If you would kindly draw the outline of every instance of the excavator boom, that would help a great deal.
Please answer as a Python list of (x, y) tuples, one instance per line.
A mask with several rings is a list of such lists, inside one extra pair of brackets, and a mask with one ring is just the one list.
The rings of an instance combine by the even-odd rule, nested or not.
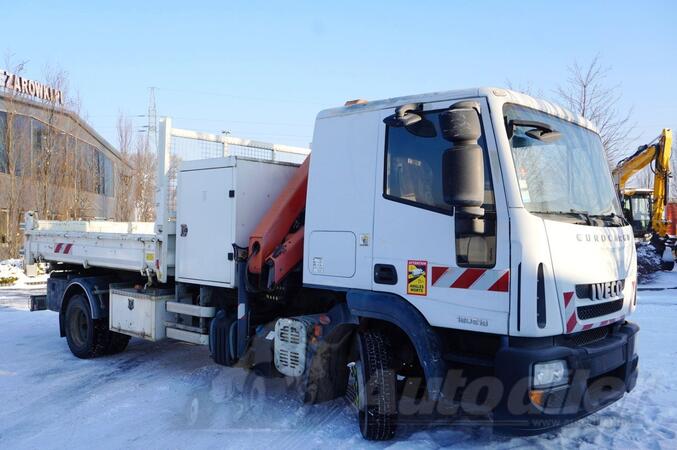
[(652, 225), (656, 233), (662, 236), (668, 234), (669, 225), (665, 218), (665, 210), (667, 205), (669, 190), (670, 164), (672, 145), (672, 133), (670, 129), (664, 129), (659, 142), (656, 158), (654, 185), (652, 220)]
[(663, 236), (667, 234), (669, 225), (664, 218), (665, 210), (667, 203), (668, 186), (670, 175), (670, 161), (672, 145), (672, 129), (663, 129), (655, 143), (642, 146), (632, 155), (620, 161), (612, 173), (615, 185), (620, 195), (626, 194), (625, 186), (628, 180), (639, 171), (653, 163), (654, 180), (652, 201), (651, 228), (653, 233)]

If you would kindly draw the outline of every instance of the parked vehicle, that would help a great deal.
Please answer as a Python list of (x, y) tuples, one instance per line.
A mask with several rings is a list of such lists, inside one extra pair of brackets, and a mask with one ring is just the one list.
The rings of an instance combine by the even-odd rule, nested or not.
[[(59, 313), (60, 332), (76, 357), (87, 358), (123, 351), (131, 335), (151, 340), (167, 338), (207, 345), (216, 364), (251, 368), (263, 375), (295, 377), (306, 386), (305, 401), (313, 403), (348, 395), (357, 410), (361, 432), (366, 439), (391, 439), (399, 422), (413, 418), (401, 405), (406, 398), (433, 404), (435, 414), (490, 417), (498, 427), (530, 432), (552, 429), (603, 408), (633, 389), (637, 380), (636, 325), (624, 320), (636, 307), (636, 258), (632, 228), (624, 222), (598, 134), (590, 123), (550, 103), (503, 89), (480, 88), (374, 101), (356, 101), (318, 113), (310, 157), (307, 150), (173, 129), (169, 118), (160, 122), (156, 223), (68, 222), (41, 221), (30, 212), (25, 219), (25, 265), (47, 260), (58, 268), (50, 276), (46, 298), (35, 298), (35, 304)], [(190, 160), (191, 152), (180, 150), (189, 141), (222, 154), (220, 158)]]
[[(670, 165), (672, 146), (672, 129), (663, 129), (660, 134), (652, 143), (640, 146), (635, 153), (620, 161), (612, 173), (615, 185), (621, 199), (624, 217), (632, 225), (635, 237), (640, 241), (651, 242), (661, 258), (661, 269), (670, 271), (674, 268), (675, 262), (674, 257), (675, 237), (674, 233), (670, 233), (672, 226), (666, 215), (666, 210), (668, 205), (669, 181), (672, 175)], [(634, 174), (649, 166), (654, 174), (653, 181), (653, 188), (647, 189), (626, 187), (627, 182)]]

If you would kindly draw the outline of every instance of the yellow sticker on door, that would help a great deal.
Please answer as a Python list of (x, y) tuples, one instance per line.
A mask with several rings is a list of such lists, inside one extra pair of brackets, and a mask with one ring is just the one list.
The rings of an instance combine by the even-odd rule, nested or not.
[(428, 265), (427, 261), (417, 260), (409, 260), (407, 264), (407, 294), (425, 296), (427, 295), (427, 269)]

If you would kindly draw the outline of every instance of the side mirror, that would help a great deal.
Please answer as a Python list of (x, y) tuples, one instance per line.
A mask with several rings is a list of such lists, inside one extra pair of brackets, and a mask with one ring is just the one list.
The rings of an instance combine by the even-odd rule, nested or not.
[(442, 134), (445, 139), (454, 145), (444, 151), (442, 164), (443, 192), (445, 202), (455, 207), (455, 212), (457, 232), (482, 234), (484, 230), (484, 210), (481, 206), (484, 202), (484, 158), (482, 149), (478, 142), (481, 135), (481, 126), (479, 112), (479, 105), (475, 102), (464, 101), (452, 105), (450, 109), (443, 113), (439, 117)]
[(396, 110), (395, 114), (389, 116), (384, 119), (384, 123), (391, 127), (403, 127), (408, 131), (416, 136), (429, 138), (436, 136), (436, 131), (433, 123), (426, 119), (422, 115), (422, 104), (415, 103), (400, 106)]

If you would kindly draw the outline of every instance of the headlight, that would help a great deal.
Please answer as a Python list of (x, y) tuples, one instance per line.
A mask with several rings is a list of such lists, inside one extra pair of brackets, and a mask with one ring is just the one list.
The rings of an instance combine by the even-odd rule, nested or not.
[(544, 388), (562, 385), (567, 383), (568, 373), (566, 360), (556, 360), (542, 363), (535, 363), (533, 371), (533, 378), (532, 382), (533, 388)]

